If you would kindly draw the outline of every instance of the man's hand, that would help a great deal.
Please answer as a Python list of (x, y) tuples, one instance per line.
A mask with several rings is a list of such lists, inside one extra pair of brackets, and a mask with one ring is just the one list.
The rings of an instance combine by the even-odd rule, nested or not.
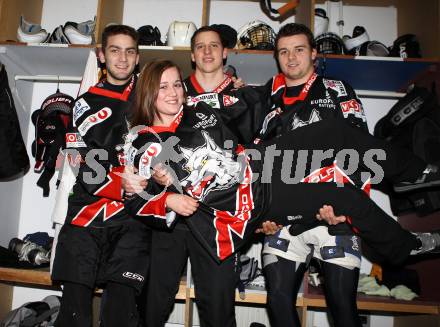
[(171, 194), (167, 196), (166, 203), (167, 208), (168, 208), (180, 215), (185, 216), (189, 216), (193, 214), (197, 209), (199, 205), (198, 201), (189, 196), (180, 194)]
[(343, 215), (337, 216), (335, 214), (332, 206), (328, 205), (324, 205), (319, 211), (319, 213), (315, 217), (319, 220), (324, 220), (330, 225), (335, 225), (346, 221), (346, 216)]
[(237, 89), (245, 86), (245, 82), (240, 78), (234, 77), (234, 76), (230, 78), (232, 79), (234, 88)]
[(125, 194), (129, 196), (133, 194), (142, 192), (144, 190), (148, 183), (147, 179), (143, 177), (136, 174), (137, 170), (137, 169), (131, 166), (126, 166), (121, 176), (122, 178), (121, 183), (122, 181), (122, 188), (125, 192)]
[(160, 163), (153, 167), (153, 172), (152, 176), (155, 181), (159, 184), (165, 186), (169, 186), (173, 183), (173, 179), (170, 173), (163, 165)]
[(278, 225), (274, 222), (270, 221), (267, 221), (263, 222), (261, 227), (255, 230), (255, 233), (263, 233), (266, 235), (273, 235), (279, 231), (283, 226), (282, 225)]

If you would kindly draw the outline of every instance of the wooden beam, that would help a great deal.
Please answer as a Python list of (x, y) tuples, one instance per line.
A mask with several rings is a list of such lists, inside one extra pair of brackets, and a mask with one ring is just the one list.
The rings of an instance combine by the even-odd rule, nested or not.
[(202, 19), (201, 26), (205, 26), (209, 25), (210, 8), (211, 0), (203, 0), (202, 15)]

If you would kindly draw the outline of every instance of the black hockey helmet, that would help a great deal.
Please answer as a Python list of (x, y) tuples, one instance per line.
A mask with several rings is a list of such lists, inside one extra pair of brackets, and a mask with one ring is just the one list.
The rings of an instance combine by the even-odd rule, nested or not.
[(336, 34), (331, 32), (330, 32), (319, 35), (316, 39), (315, 39), (317, 51), (322, 54), (342, 54), (343, 52), (344, 47), (342, 39)]
[(140, 27), (137, 31), (139, 35), (139, 45), (148, 45), (159, 46), (163, 45), (162, 41), (161, 40), (161, 33), (159, 29), (150, 25), (145, 25)]
[(394, 42), (391, 48), (390, 53), (390, 57), (413, 58), (421, 58), (420, 45), (416, 36), (417, 35), (411, 34), (406, 34), (397, 38)]

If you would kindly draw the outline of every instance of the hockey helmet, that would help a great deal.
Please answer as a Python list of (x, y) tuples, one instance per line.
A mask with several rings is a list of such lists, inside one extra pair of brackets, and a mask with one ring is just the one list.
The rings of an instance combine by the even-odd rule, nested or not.
[(342, 40), (337, 34), (330, 32), (319, 35), (316, 39), (315, 39), (317, 51), (322, 54), (343, 54), (343, 50), (344, 46)]
[(315, 38), (320, 35), (326, 33), (328, 30), (329, 23), (329, 19), (326, 14), (326, 10), (319, 8), (315, 8), (314, 25), (314, 34)]
[(164, 44), (161, 41), (161, 33), (157, 26), (155, 28), (151, 25), (145, 25), (140, 27), (137, 31), (139, 35), (139, 45), (147, 45), (160, 46)]
[(390, 57), (413, 58), (421, 58), (420, 45), (417, 38), (415, 34), (406, 34), (399, 37), (394, 41), (390, 51)]
[(352, 37), (345, 35), (343, 39), (344, 43), (347, 53), (352, 54), (351, 51), (360, 46), (364, 43), (370, 41), (370, 38), (365, 28), (361, 26), (355, 26), (353, 30)]
[(216, 30), (219, 34), (226, 48), (234, 48), (237, 42), (237, 32), (235, 29), (228, 25), (224, 24), (215, 24), (211, 25), (211, 27)]
[(237, 47), (240, 49), (247, 49), (270, 50), (274, 50), (275, 31), (267, 24), (259, 20), (255, 20), (248, 23), (241, 28), (238, 33), (237, 40)]
[(385, 45), (378, 41), (366, 41), (368, 42), (364, 42), (361, 46), (355, 48), (354, 51), (355, 51), (354, 55), (359, 56), (375, 56), (386, 57), (389, 55), (389, 51), (387, 47)]
[(17, 38), (19, 42), (30, 43), (42, 43), (48, 38), (48, 34), (46, 30), (41, 28), (41, 25), (31, 23), (25, 20), (23, 16), (20, 16), (20, 21), (19, 26), (17, 30)]
[(185, 22), (175, 21), (170, 24), (167, 34), (167, 46), (186, 47), (190, 47), (191, 43), (191, 38), (194, 33), (197, 29), (195, 24), (192, 22)]

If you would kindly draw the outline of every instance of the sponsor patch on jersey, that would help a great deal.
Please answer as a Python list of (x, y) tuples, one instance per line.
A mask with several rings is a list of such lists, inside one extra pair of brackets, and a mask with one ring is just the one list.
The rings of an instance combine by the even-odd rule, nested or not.
[(197, 103), (202, 101), (209, 105), (213, 108), (220, 109), (220, 103), (219, 98), (217, 93), (206, 93), (195, 96), (188, 96), (187, 99), (187, 105), (192, 106), (196, 105)]
[(239, 99), (233, 96), (227, 95), (223, 95), (223, 104), (225, 107), (230, 106), (238, 102), (239, 100)]
[(73, 126), (77, 127), (76, 126), (76, 122), (86, 111), (90, 110), (90, 107), (86, 101), (82, 98), (75, 102), (75, 105), (73, 111)]
[(362, 119), (365, 123), (366, 119), (365, 114), (364, 115), (363, 109), (360, 103), (354, 99), (349, 100), (344, 102), (341, 102), (341, 108), (344, 118), (346, 118), (351, 114), (355, 116), (357, 118)]
[(198, 129), (202, 128), (203, 129), (214, 126), (217, 124), (217, 119), (214, 114), (212, 114), (208, 117), (202, 113), (203, 117), (198, 117), (200, 116), (196, 114), (198, 118), (202, 119), (192, 127)]
[(79, 133), (66, 133), (66, 147), (69, 148), (77, 148), (86, 147), (86, 145), (81, 136)]
[(148, 178), (152, 177), (151, 176), (151, 169), (152, 159), (156, 156), (162, 151), (162, 147), (161, 144), (157, 143), (152, 143), (145, 151), (141, 157), (139, 161), (139, 175)]
[(78, 130), (81, 135), (82, 136), (87, 135), (86, 134), (90, 128), (96, 125), (101, 123), (107, 119), (112, 115), (112, 111), (109, 107), (104, 107), (96, 113), (88, 117), (82, 122), (80, 126), (78, 126)]
[[(313, 99), (310, 101), (310, 105), (316, 107), (316, 106), (320, 108), (332, 108), (332, 110), (335, 106), (331, 98), (329, 97), (324, 98), (326, 99)], [(327, 94), (329, 93), (327, 92), (326, 92)]]
[(347, 96), (347, 93), (344, 84), (341, 82), (343, 81), (333, 80), (323, 79), (323, 83), (324, 85), (327, 89), (331, 89), (337, 92), (337, 96), (339, 97), (343, 96)]

